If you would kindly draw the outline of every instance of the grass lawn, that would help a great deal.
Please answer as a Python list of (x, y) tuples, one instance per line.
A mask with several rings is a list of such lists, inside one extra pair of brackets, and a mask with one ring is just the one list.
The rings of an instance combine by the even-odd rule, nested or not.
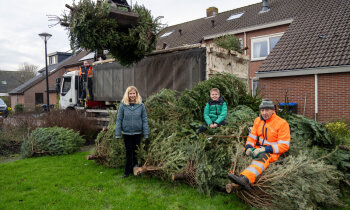
[(122, 180), (123, 170), (106, 168), (91, 161), (86, 160), (85, 157), (90, 152), (82, 152), (71, 155), (34, 158), (20, 160), (13, 162), (0, 164), (0, 209), (248, 209), (250, 208), (233, 195), (230, 195), (217, 193), (211, 197), (201, 194), (194, 189), (184, 184), (164, 182), (154, 178), (130, 177)]

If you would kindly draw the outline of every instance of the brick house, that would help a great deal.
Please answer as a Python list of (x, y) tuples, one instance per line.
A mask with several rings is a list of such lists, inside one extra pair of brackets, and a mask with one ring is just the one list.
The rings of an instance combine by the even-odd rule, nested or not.
[(250, 57), (249, 72), (249, 88), (253, 95), (258, 91), (263, 97), (272, 99), (275, 103), (285, 102), (285, 96), (291, 102), (298, 103), (298, 113), (323, 121), (344, 117), (350, 119), (350, 109), (348, 105), (350, 98), (350, 45), (349, 41), (350, 27), (350, 0), (335, 0), (331, 1), (323, 0), (316, 1), (312, 0), (267, 0), (259, 3), (220, 13), (215, 7), (208, 8), (206, 17), (165, 28), (160, 34), (157, 45), (157, 49), (169, 49), (199, 43), (211, 43), (214, 39), (227, 34), (234, 34), (240, 41), (245, 54)]
[[(11, 105), (14, 110), (15, 104), (23, 104), (26, 110), (34, 110), (36, 106), (39, 106), (47, 103), (46, 98), (46, 71), (45, 66), (43, 69), (39, 70), (39, 74), (33, 78), (23, 84), (12, 90), (9, 94), (11, 97)], [(50, 104), (52, 105), (56, 103), (56, 78), (61, 78), (64, 73), (69, 70), (78, 70), (83, 63), (81, 59), (89, 53), (85, 51), (80, 51), (75, 54), (56, 52), (48, 55), (49, 59), (48, 69), (49, 75), (48, 79), (49, 81), (49, 96)]]

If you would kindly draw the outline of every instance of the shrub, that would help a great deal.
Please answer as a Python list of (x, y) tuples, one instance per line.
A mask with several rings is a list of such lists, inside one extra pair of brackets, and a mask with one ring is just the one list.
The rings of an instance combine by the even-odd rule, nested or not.
[(229, 50), (233, 50), (242, 53), (241, 45), (239, 40), (233, 35), (224, 35), (224, 36), (214, 39), (215, 44), (223, 48)]
[(15, 112), (18, 113), (23, 113), (24, 111), (24, 105), (22, 104), (16, 104), (15, 107)]
[(58, 127), (52, 127), (50, 128), (38, 128), (33, 131), (28, 138), (25, 139), (23, 143), (21, 148), (21, 152), (23, 157), (29, 157), (47, 155), (57, 155), (68, 154), (72, 153), (76, 151), (84, 144), (84, 140), (79, 134), (79, 133), (69, 129)]
[(78, 131), (83, 138), (86, 139), (86, 144), (93, 144), (97, 135), (99, 131), (99, 130), (96, 125), (96, 121), (86, 118), (83, 114), (83, 113), (76, 112), (75, 110), (57, 110), (51, 109), (50, 112), (43, 116), (42, 118), (43, 124), (42, 122), (42, 127), (61, 127)]
[(329, 132), (332, 136), (334, 138), (341, 144), (345, 144), (348, 146), (350, 146), (350, 131), (348, 128), (346, 123), (338, 121), (339, 122), (334, 122), (326, 124), (326, 127)]
[(20, 152), (20, 148), (24, 138), (25, 138), (29, 135), (31, 131), (38, 127), (40, 123), (37, 118), (36, 118), (31, 114), (25, 113), (14, 115), (4, 120), (0, 127), (0, 155), (5, 156), (18, 153)]

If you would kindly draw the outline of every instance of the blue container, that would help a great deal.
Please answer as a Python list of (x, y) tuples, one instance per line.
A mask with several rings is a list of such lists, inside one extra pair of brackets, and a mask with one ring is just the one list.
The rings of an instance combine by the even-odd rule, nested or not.
[(280, 109), (283, 109), (291, 112), (297, 114), (297, 111), (298, 103), (280, 103), (279, 105)]

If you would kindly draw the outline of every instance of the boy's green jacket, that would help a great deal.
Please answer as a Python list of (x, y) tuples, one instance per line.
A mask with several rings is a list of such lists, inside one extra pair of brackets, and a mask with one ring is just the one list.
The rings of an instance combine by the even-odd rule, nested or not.
[(226, 119), (227, 111), (227, 106), (226, 104), (221, 97), (216, 101), (210, 100), (206, 105), (204, 111), (204, 118), (207, 125), (213, 124), (214, 123), (218, 124), (222, 122), (222, 121)]

